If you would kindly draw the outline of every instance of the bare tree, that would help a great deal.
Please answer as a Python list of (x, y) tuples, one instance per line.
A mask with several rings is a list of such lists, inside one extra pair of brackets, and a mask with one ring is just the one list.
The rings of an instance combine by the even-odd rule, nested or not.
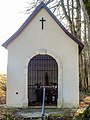
[(83, 76), (84, 74), (83, 80), (82, 80), (84, 85), (83, 85), (88, 91), (88, 87), (90, 84), (89, 79), (90, 81), (90, 46), (89, 41), (90, 43), (90, 39), (89, 32), (90, 34), (89, 28), (90, 24), (89, 23), (89, 17), (86, 10), (85, 6), (82, 0), (81, 0), (81, 4), (83, 19), (82, 20), (83, 30), (82, 37), (84, 45), (84, 48), (82, 54), (83, 52), (82, 58), (83, 56)]

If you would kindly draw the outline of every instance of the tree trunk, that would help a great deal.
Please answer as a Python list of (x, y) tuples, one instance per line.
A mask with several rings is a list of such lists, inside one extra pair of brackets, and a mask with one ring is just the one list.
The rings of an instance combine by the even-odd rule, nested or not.
[(89, 19), (88, 28), (88, 49), (89, 47), (88, 51), (89, 61), (88, 67), (89, 73), (88, 77), (89, 81), (89, 87), (90, 85), (90, 21)]
[(81, 6), (79, 0), (76, 0), (76, 8), (77, 6), (76, 12), (77, 16), (75, 17), (77, 18), (76, 21), (76, 27), (77, 31), (76, 29), (77, 33), (77, 36), (75, 37), (79, 38), (77, 39), (81, 41)]

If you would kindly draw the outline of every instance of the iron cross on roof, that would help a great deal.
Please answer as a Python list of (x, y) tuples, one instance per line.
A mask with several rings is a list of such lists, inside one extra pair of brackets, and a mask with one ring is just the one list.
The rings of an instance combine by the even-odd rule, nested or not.
[(44, 22), (47, 20), (44, 20), (43, 16), (41, 20), (40, 20), (42, 23), (42, 31), (44, 28)]

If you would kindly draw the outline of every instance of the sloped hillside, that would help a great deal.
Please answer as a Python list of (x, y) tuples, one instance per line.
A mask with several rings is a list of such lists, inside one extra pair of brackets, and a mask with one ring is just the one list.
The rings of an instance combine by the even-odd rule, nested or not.
[(4, 74), (0, 74), (0, 104), (5, 104), (6, 102), (6, 82), (7, 76)]

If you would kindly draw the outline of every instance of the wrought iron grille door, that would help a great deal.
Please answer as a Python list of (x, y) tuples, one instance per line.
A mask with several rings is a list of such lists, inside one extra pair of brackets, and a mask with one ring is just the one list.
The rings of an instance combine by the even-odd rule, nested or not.
[(34, 106), (32, 105), (36, 106), (40, 106), (42, 102), (42, 88), (44, 85), (46, 89), (45, 93), (46, 91), (45, 100), (45, 105), (49, 106), (50, 105), (55, 105), (57, 104), (58, 90), (58, 66), (56, 60), (52, 57), (46, 54), (47, 55), (39, 55), (41, 54), (34, 56), (30, 61), (28, 65), (28, 101), (29, 105)]

